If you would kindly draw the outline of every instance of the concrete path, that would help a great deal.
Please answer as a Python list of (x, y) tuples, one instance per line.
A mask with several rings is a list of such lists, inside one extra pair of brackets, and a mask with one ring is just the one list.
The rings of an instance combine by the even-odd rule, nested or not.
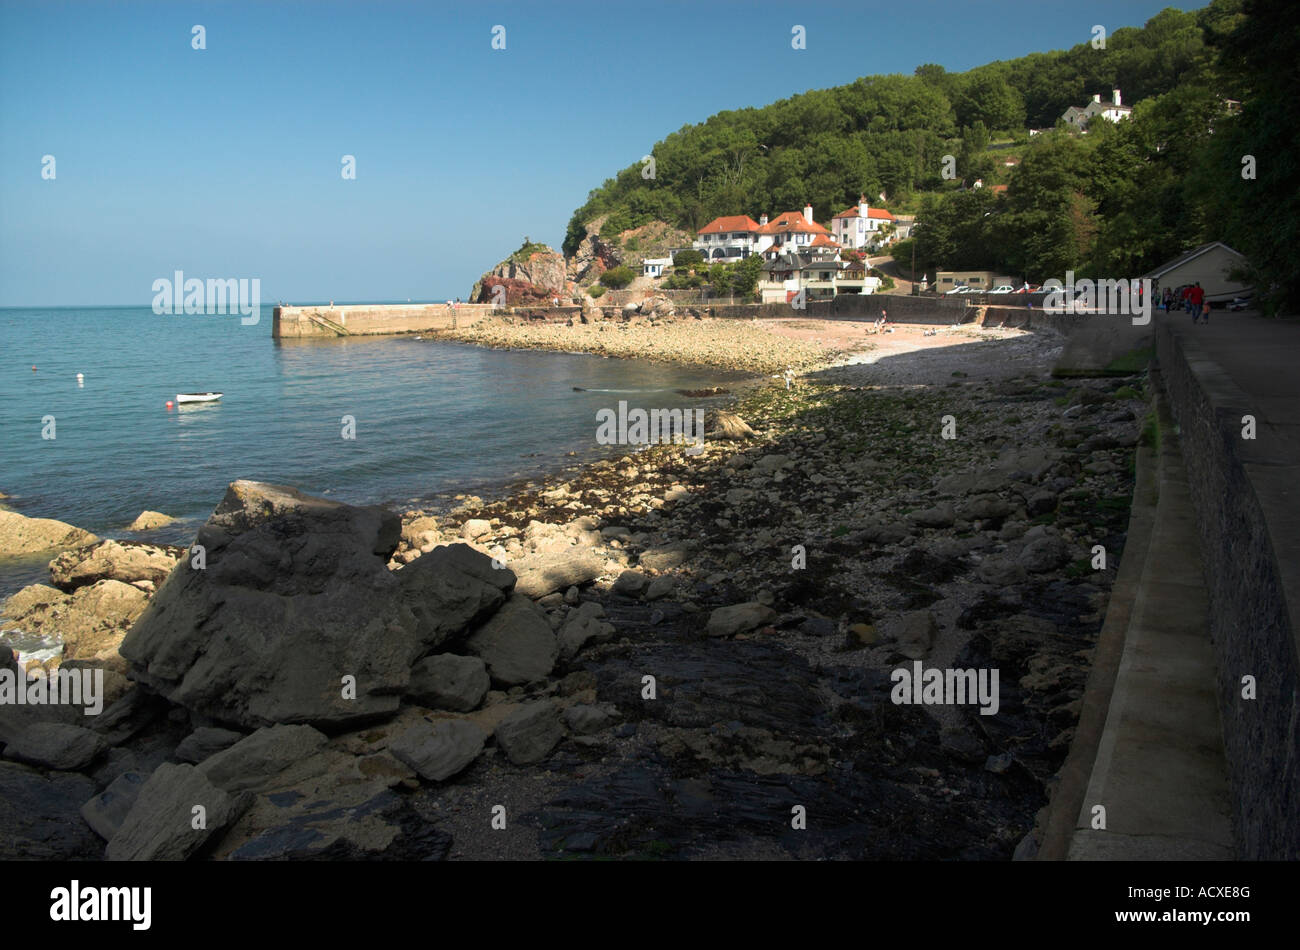
[[(1196, 523), (1178, 438), (1167, 415), (1162, 421), (1158, 500), (1156, 514), (1101, 740), (1067, 855), (1072, 860), (1231, 860), (1234, 856), (1227, 771), (1215, 686), (1215, 662), (1209, 635), (1208, 606)], [(1096, 805), (1105, 808), (1105, 829), (1096, 828)]]

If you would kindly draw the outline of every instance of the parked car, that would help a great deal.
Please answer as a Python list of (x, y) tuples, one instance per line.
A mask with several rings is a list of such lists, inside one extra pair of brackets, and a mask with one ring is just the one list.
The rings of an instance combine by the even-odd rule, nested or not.
[(1015, 288), (1012, 285), (1002, 284), (990, 291), (991, 294), (1008, 294), (1016, 292)]
[(1228, 305), (1228, 310), (1234, 312), (1246, 310), (1252, 306), (1253, 293), (1247, 293), (1235, 297)]
[(946, 295), (962, 294), (970, 292), (971, 288), (969, 286), (962, 284), (964, 285), (958, 285), (944, 294)]
[(1034, 293), (1038, 293), (1041, 289), (1040, 285), (1034, 285), (1026, 283), (1020, 288), (1013, 291), (1015, 293), (1019, 294)]

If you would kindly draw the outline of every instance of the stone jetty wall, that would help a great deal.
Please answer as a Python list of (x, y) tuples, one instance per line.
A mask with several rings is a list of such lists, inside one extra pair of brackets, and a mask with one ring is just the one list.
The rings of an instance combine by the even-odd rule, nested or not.
[(405, 305), (343, 305), (332, 307), (310, 306), (276, 306), (273, 312), (272, 338), (320, 338), (414, 333), (469, 326), (493, 312), (492, 304), (461, 304), (452, 311), (444, 303)]

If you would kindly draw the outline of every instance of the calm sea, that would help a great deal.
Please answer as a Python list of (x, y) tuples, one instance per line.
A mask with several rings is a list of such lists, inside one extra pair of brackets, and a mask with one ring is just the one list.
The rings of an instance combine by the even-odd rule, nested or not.
[[(346, 502), (403, 505), (463, 492), (490, 494), (516, 481), (552, 471), (604, 451), (595, 445), (596, 411), (624, 399), (641, 408), (704, 406), (673, 391), (725, 384), (735, 375), (584, 355), (494, 350), (404, 337), (327, 341), (273, 341), (268, 306), (256, 326), (243, 326), (238, 316), (160, 316), (145, 308), (0, 309), (0, 490), (12, 497), (4, 503), (26, 515), (57, 518), (114, 538), (145, 508), (184, 519), (150, 538), (186, 544), (234, 479), (247, 478), (283, 483)], [(43, 564), (0, 563), (0, 597), (43, 575)], [(217, 404), (165, 408), (178, 392), (223, 391)], [(355, 440), (343, 439), (344, 415), (355, 418)], [(42, 438), (52, 416), (54, 439)]]

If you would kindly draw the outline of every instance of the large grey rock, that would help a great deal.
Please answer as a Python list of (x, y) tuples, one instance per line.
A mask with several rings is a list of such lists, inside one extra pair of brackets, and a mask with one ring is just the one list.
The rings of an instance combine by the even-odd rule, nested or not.
[(100, 793), (94, 796), (81, 807), (81, 815), (96, 834), (107, 841), (115, 835), (137, 800), (148, 776), (136, 771), (127, 771), (118, 776)]
[(778, 615), (771, 608), (755, 601), (718, 608), (711, 612), (705, 632), (712, 637), (721, 637), (749, 631), (768, 623)]
[(226, 749), (207, 758), (198, 765), (198, 771), (219, 787), (234, 792), (260, 788), (290, 766), (315, 754), (327, 741), (326, 736), (308, 725), (278, 725), (260, 729)]
[(428, 724), (423, 723), (412, 726), (400, 734), (389, 746), (389, 752), (400, 761), (409, 766), (427, 780), (441, 782), (460, 772), (475, 760), (481, 752), (488, 736), (487, 732), (476, 723), (461, 719), (447, 719)]
[(108, 743), (98, 734), (85, 727), (56, 722), (38, 722), (21, 731), (5, 749), (4, 757), (42, 767), (62, 771), (78, 771), (84, 769), (108, 749)]
[[(206, 569), (194, 569), (190, 560), (183, 561), (165, 582), (119, 648), (138, 679), (173, 702), (218, 721), (251, 728), (276, 723), (344, 724), (394, 714), (408, 681), (410, 663), (419, 655), (417, 637), (422, 626), (402, 596), (402, 583), (386, 566), (400, 536), (398, 516), (378, 507), (355, 507), (304, 495), (292, 488), (238, 480), (199, 532), (195, 542), (206, 550)], [(355, 677), (355, 697), (345, 695), (343, 677)]]
[(416, 632), (421, 651), (433, 650), (462, 635), (473, 625), (485, 619), (503, 604), (516, 583), (516, 576), (511, 570), (493, 568), (491, 558), (464, 543), (438, 547), (403, 568), (397, 575), (404, 600), (418, 622)]
[(954, 524), (955, 516), (953, 506), (947, 502), (942, 502), (933, 507), (912, 512), (909, 516), (913, 522), (923, 527), (938, 528), (950, 527)]
[(525, 595), (516, 592), (498, 612), (466, 640), (466, 647), (485, 662), (492, 680), (507, 685), (519, 685), (539, 680), (550, 674), (558, 655), (558, 643), (544, 612)]
[(184, 549), (163, 547), (154, 545), (108, 540), (87, 548), (64, 552), (49, 563), (51, 582), (58, 588), (69, 591), (103, 580), (114, 580), (129, 584), (147, 580), (157, 585), (163, 582), (184, 554)]
[(1063, 566), (1069, 559), (1069, 549), (1064, 540), (1058, 536), (1045, 534), (1034, 537), (1023, 548), (1018, 558), (1019, 563), (1030, 573), (1044, 573)]
[(231, 794), (215, 785), (201, 772), (192, 765), (163, 763), (140, 789), (135, 803), (107, 845), (106, 857), (110, 860), (186, 860), (200, 850), (216, 834), (223, 831), (240, 816), (250, 802), (248, 796)]
[(1000, 520), (1013, 512), (1015, 508), (1010, 502), (1000, 496), (993, 494), (977, 495), (967, 501), (961, 512), (963, 518), (969, 520)]
[(512, 566), (519, 577), (514, 591), (533, 600), (557, 591), (562, 591), (571, 586), (584, 586), (599, 577), (605, 568), (603, 560), (590, 551), (581, 549), (568, 549), (559, 551), (540, 551), (513, 562)]
[(45, 775), (33, 768), (12, 762), (0, 762), (0, 860), (58, 860), (97, 859), (102, 856), (102, 843), (79, 817), (80, 806), (94, 794), (96, 784), (88, 778), (75, 773), (53, 772)]
[(421, 706), (463, 712), (475, 709), (482, 701), (491, 683), (483, 660), (476, 656), (460, 656), (452, 654), (439, 654), (422, 659), (412, 669), (408, 697)]
[(643, 573), (632, 570), (628, 570), (621, 573), (611, 589), (614, 593), (630, 597), (636, 597), (646, 589), (649, 583), (649, 578)]
[(603, 607), (598, 603), (589, 601), (569, 613), (559, 631), (558, 636), (559, 653), (560, 657), (567, 660), (577, 655), (588, 642), (605, 642), (612, 638), (616, 631), (613, 625), (602, 620), (604, 613)]
[(213, 755), (230, 747), (243, 739), (244, 735), (235, 731), (211, 727), (200, 727), (184, 739), (174, 751), (174, 756), (182, 761), (193, 763), (201, 762)]
[(690, 542), (682, 541), (643, 551), (638, 558), (638, 564), (646, 569), (658, 572), (662, 572), (676, 569), (684, 565), (695, 551), (695, 546)]
[(938, 630), (937, 622), (933, 613), (927, 610), (918, 610), (903, 614), (887, 627), (888, 635), (897, 640), (898, 650), (903, 656), (914, 660), (923, 658), (931, 648)]
[(0, 508), (0, 557), (12, 557), (38, 553), (49, 550), (63, 550), (87, 546), (99, 540), (98, 536), (58, 520), (27, 517), (11, 510)]
[(562, 715), (563, 721), (572, 732), (578, 735), (590, 735), (600, 731), (612, 723), (616, 713), (615, 707), (611, 704), (594, 705), (576, 704), (565, 709)]
[(551, 699), (524, 705), (510, 714), (496, 726), (495, 738), (512, 763), (519, 765), (539, 762), (547, 757), (563, 737), (564, 731), (558, 706)]

